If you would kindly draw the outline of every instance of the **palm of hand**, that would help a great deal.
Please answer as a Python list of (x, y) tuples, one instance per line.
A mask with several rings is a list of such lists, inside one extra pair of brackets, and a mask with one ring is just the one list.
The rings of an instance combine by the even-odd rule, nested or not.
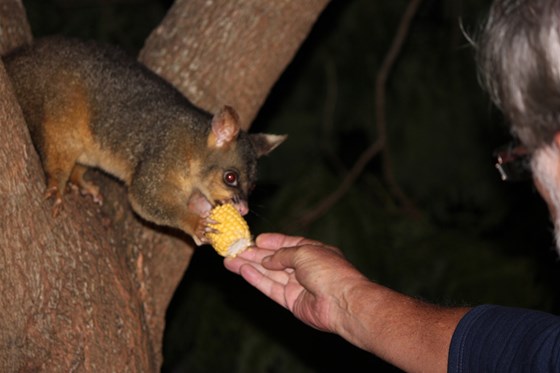
[(317, 329), (324, 331), (332, 331), (328, 324), (329, 324), (328, 320), (330, 319), (328, 309), (329, 309), (328, 302), (324, 301), (324, 299), (304, 288), (296, 278), (296, 274), (292, 271), (284, 288), (284, 292), (285, 306), (299, 319), (303, 321), (307, 324)]
[(344, 294), (359, 280), (363, 277), (343, 256), (338, 249), (318, 242), (300, 238), (280, 235), (273, 235), (257, 241), (257, 244), (261, 243), (261, 247), (256, 247), (246, 251), (235, 258), (230, 258), (225, 261), (225, 265), (229, 270), (241, 274), (247, 281), (273, 300), (288, 309), (300, 320), (313, 327), (323, 331), (334, 332), (337, 324), (337, 320), (347, 308)]
[[(299, 247), (290, 253), (290, 248), (284, 252), (292, 257), (294, 269), (290, 267), (277, 271), (266, 270), (266, 274), (269, 278), (273, 278), (277, 285), (276, 292), (272, 298), (276, 298), (283, 306), (287, 308), (298, 318), (310, 326), (323, 331), (334, 332), (334, 319), (336, 312), (335, 308), (341, 304), (338, 289), (345, 287), (344, 281), (340, 281), (339, 276), (344, 273), (345, 261), (338, 250), (327, 246), (308, 245)], [(277, 268), (281, 258), (263, 263), (266, 268)]]

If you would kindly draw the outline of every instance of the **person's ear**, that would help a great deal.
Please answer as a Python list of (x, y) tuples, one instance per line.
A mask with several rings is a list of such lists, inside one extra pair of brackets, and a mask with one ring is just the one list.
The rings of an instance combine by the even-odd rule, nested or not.
[(534, 151), (531, 158), (531, 169), (533, 176), (533, 180), (536, 188), (546, 202), (554, 221), (557, 220), (560, 209), (560, 131), (553, 136), (553, 140), (551, 144), (542, 147)]
[(558, 149), (560, 149), (560, 132), (556, 132), (553, 138), (553, 142), (557, 148)]

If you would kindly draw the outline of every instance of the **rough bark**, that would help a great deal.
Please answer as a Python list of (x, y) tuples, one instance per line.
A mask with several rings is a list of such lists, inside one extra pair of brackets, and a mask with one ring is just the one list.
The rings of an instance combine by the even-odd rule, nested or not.
[[(157, 371), (162, 362), (161, 349), (165, 312), (174, 290), (188, 265), (193, 250), (189, 240), (142, 223), (130, 211), (123, 186), (98, 173), (92, 175), (101, 186), (107, 202), (101, 210), (90, 201), (75, 194), (68, 195), (62, 214), (55, 219), (51, 217), (50, 204), (43, 200), (44, 176), (4, 70), (0, 65), (0, 203), (0, 313), (0, 371), (113, 371), (124, 372)], [(20, 1), (3, 1), (0, 5), (0, 44), (3, 54), (33, 39)]]
[(32, 39), (31, 29), (27, 20), (24, 7), (21, 0), (0, 0), (0, 50), (3, 54), (7, 53), (17, 47), (30, 43)]
[(141, 60), (159, 74), (175, 84), (184, 95), (204, 109), (213, 113), (226, 104), (234, 107), (240, 116), (244, 128), (248, 128), (263, 103), (271, 88), (292, 58), (329, 0), (274, 0), (241, 0), (235, 1), (223, 0), (207, 1), (177, 0), (163, 23), (150, 35), (140, 56)]
[[(146, 372), (158, 370), (162, 362), (161, 347), (166, 309), (175, 289), (188, 265), (194, 250), (190, 238), (179, 232), (153, 226), (139, 220), (130, 210), (123, 185), (97, 171), (87, 173), (101, 188), (105, 201), (102, 209), (77, 193), (69, 193), (66, 197), (63, 212), (52, 219), (50, 202), (43, 199), (44, 175), (4, 69), (0, 63), (0, 251), (0, 372), (45, 371)], [(273, 80), (286, 65), (314, 20), (321, 8), (315, 6), (315, 15), (300, 19), (304, 26), (276, 30), (279, 40), (291, 40), (292, 47), (287, 49), (275, 43), (251, 52), (256, 61), (266, 61), (270, 52), (276, 59), (274, 68), (263, 62), (244, 70), (235, 67), (226, 59), (217, 59), (199, 46), (209, 42), (207, 33), (211, 30), (216, 40), (221, 40), (218, 50), (233, 59), (239, 57), (241, 42), (217, 35), (217, 31), (242, 37), (244, 30), (251, 28), (256, 35), (268, 33), (269, 21), (262, 21), (261, 14), (280, 14), (291, 19), (302, 11), (299, 0), (271, 2), (262, 0), (259, 7), (255, 1), (236, 2), (240, 7), (246, 2), (250, 8), (223, 13), (206, 6), (208, 0), (192, 0), (188, 2), (179, 1), (154, 34), (160, 36), (181, 34), (193, 18), (205, 18), (206, 26), (189, 31), (189, 43), (174, 49), (167, 43), (162, 51), (159, 43), (149, 42), (142, 55), (155, 71), (164, 71), (163, 66), (174, 61), (173, 66), (178, 71), (168, 79), (176, 83), (180, 81), (180, 69), (186, 69), (197, 94), (193, 101), (200, 106), (208, 94), (212, 100), (234, 103), (239, 92), (249, 90), (254, 113), (263, 101)], [(32, 37), (20, 0), (0, 0), (0, 47), (4, 52), (31, 41)], [(252, 87), (263, 76), (267, 77), (266, 89)], [(201, 66), (201, 76), (193, 75), (192, 66), (193, 62)], [(218, 84), (201, 84), (218, 76)], [(185, 7), (197, 12), (185, 14)], [(220, 95), (211, 90), (220, 87)], [(166, 38), (169, 43), (180, 41)]]
[(104, 371), (127, 372), (157, 371), (162, 362), (161, 349), (165, 312), (174, 290), (189, 262), (192, 252), (187, 240), (145, 225), (130, 212), (122, 185), (98, 173), (92, 175), (101, 186), (107, 202), (102, 209), (74, 193), (67, 195), (63, 212), (55, 220), (51, 216), (50, 204), (43, 200), (44, 180), (40, 164), (2, 66), (0, 70), (0, 115), (2, 126), (0, 135), (0, 245), (0, 371)]

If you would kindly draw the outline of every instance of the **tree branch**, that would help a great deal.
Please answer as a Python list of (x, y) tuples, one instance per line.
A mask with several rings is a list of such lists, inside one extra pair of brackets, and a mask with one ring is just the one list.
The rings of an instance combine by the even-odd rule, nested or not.
[(0, 36), (0, 54), (3, 55), (21, 46), (31, 43), (32, 39), (31, 29), (21, 0), (11, 0), (9, 1), (2, 1), (0, 4)]
[[(101, 187), (106, 202), (101, 208), (75, 193), (67, 193), (63, 210), (56, 220), (52, 218), (50, 204), (43, 200), (44, 175), (5, 70), (0, 62), (0, 205), (0, 311), (0, 371), (158, 371), (162, 362), (162, 340), (166, 309), (194, 251), (189, 239), (180, 232), (147, 224), (137, 218), (128, 205), (126, 188), (102, 173), (93, 171), (86, 175)], [(223, 104), (233, 102), (244, 92), (251, 91), (245, 110), (247, 122), (257, 111), (273, 81), (287, 65), (328, 0), (267, 2), (260, 0), (229, 2), (211, 2), (204, 0), (178, 0), (152, 38), (169, 37), (162, 50), (157, 43), (144, 47), (142, 61), (155, 70), (168, 68), (172, 73), (167, 79), (179, 85), (184, 82), (181, 68), (189, 69), (191, 79), (185, 84), (205, 98), (206, 83), (216, 90), (208, 90), (208, 96)], [(0, 49), (3, 54), (33, 40), (21, 0), (1, 0), (0, 5)], [(269, 85), (260, 86), (260, 76), (267, 76)], [(198, 29), (188, 29), (189, 22), (200, 23)], [(181, 44), (187, 37), (192, 44)], [(269, 25), (269, 21), (274, 20), (275, 29)], [(245, 89), (254, 86), (260, 90)]]
[(383, 144), (383, 154), (382, 154), (384, 178), (392, 194), (393, 194), (408, 213), (415, 217), (420, 217), (420, 212), (402, 189), (395, 177), (390, 152), (390, 146), (387, 140), (386, 96), (386, 82), (408, 36), (411, 23), (418, 10), (422, 0), (411, 0), (402, 16), (397, 32), (390, 48), (378, 72), (376, 80), (375, 93), (376, 122), (379, 139)]
[(298, 226), (306, 226), (322, 216), (345, 195), (355, 182), (369, 162), (382, 151), (383, 159), (384, 177), (392, 193), (400, 202), (407, 212), (417, 217), (421, 214), (399, 185), (394, 175), (387, 139), (386, 102), (386, 82), (407, 38), (411, 23), (417, 11), (422, 0), (411, 0), (404, 12), (395, 36), (389, 49), (376, 76), (375, 93), (376, 125), (378, 133), (378, 139), (369, 146), (360, 156), (337, 189), (321, 201), (315, 207), (303, 214), (297, 222)]
[[(139, 59), (157, 73), (173, 83), (189, 100), (208, 112), (215, 113), (225, 104), (230, 105), (238, 112), (244, 129), (248, 129), (272, 87), (293, 57), (329, 0), (285, 1), (268, 2), (263, 0), (225, 1), (198, 1), (176, 0), (165, 20), (149, 37)], [(216, 18), (223, 21), (215, 23)]]

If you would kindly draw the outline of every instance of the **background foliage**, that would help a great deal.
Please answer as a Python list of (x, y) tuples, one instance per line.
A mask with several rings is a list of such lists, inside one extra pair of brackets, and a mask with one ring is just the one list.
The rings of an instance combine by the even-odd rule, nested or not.
[[(282, 75), (251, 130), (289, 134), (289, 140), (260, 164), (260, 185), (254, 193), (249, 221), (254, 233), (273, 231), (305, 235), (341, 247), (349, 259), (372, 279), (411, 295), (442, 304), (496, 303), (558, 312), (558, 264), (552, 241), (546, 208), (530, 183), (502, 184), (493, 168), (492, 149), (510, 140), (501, 116), (493, 109), (478, 83), (472, 48), (460, 27), (473, 36), (489, 5), (489, 0), (425, 0), (412, 26), (411, 33), (387, 84), (388, 139), (397, 180), (422, 214), (418, 219), (402, 210), (382, 176), (380, 159), (374, 159), (349, 191), (329, 212), (305, 227), (293, 222), (336, 188), (362, 151), (377, 138), (374, 107), (374, 79), (408, 1), (333, 0), (287, 71)], [(222, 267), (221, 259), (211, 249), (198, 249), (169, 310), (165, 346), (165, 372), (260, 372), (397, 371), (374, 357), (355, 348), (335, 336), (311, 330)], [(24, 0), (35, 36), (58, 33), (112, 42), (136, 53), (151, 30), (159, 23), (171, 1), (153, 0)]]

